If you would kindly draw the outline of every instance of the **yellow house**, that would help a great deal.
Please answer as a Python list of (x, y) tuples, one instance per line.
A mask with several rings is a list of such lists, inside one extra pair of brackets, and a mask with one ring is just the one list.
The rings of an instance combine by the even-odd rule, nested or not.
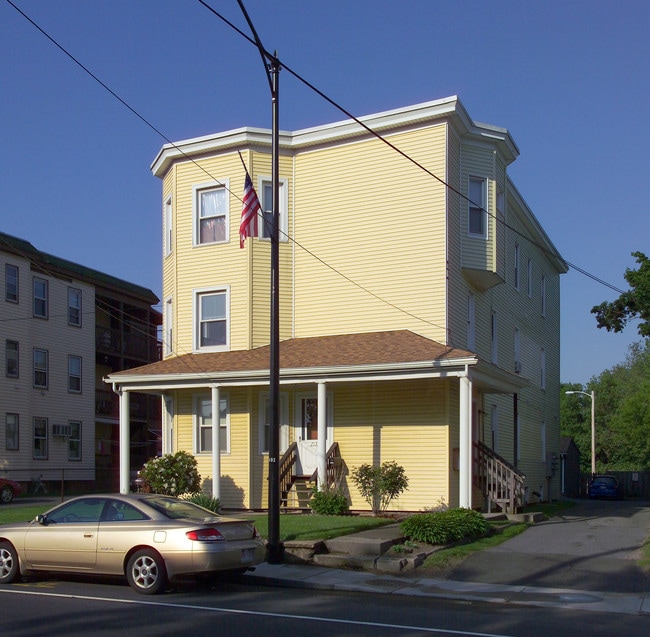
[[(349, 120), (280, 135), (280, 393), (281, 501), (289, 507), (298, 482), (316, 478), (321, 486), (336, 481), (356, 510), (368, 509), (349, 476), (357, 466), (394, 460), (405, 469), (410, 488), (391, 504), (392, 510), (415, 511), (440, 505), (505, 508), (560, 495), (553, 459), (559, 448), (559, 277), (567, 266), (507, 175), (507, 169), (519, 152), (508, 130), (474, 122), (456, 96), (361, 118), (364, 126)], [(121, 490), (127, 490), (129, 393), (133, 391), (162, 395), (164, 451), (188, 450), (196, 456), (205, 485), (227, 508), (264, 509), (268, 504), (270, 253), (268, 222), (271, 208), (271, 130), (244, 128), (163, 146), (151, 168), (162, 181), (163, 253), (163, 361), (107, 377), (121, 397)], [(239, 230), (246, 170), (250, 175), (262, 207), (256, 236), (240, 244)], [(219, 411), (219, 428), (214, 430), (212, 415)]]

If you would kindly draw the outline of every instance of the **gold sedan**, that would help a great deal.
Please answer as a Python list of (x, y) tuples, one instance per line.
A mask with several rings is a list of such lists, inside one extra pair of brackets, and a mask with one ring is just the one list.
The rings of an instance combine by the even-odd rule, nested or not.
[(170, 580), (190, 575), (195, 576), (212, 575), (219, 572), (242, 573), (265, 560), (265, 546), (251, 521), (223, 517), (183, 499), (153, 494), (83, 496), (69, 500), (28, 522), (0, 525), (0, 584), (7, 584), (19, 579), (21, 575), (38, 571), (114, 575), (125, 575), (128, 582), (136, 591), (145, 594), (154, 594), (164, 591)]

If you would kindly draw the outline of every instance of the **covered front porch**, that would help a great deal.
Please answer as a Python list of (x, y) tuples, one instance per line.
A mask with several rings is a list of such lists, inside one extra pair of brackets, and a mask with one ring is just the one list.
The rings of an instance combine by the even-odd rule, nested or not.
[[(450, 504), (471, 508), (477, 475), (475, 411), (483, 393), (514, 393), (521, 384), (520, 379), (479, 361), (472, 353), (456, 350), (407, 331), (401, 331), (287, 340), (280, 347), (280, 384), (284, 405), (281, 420), (281, 500), (289, 507), (289, 493), (298, 476), (311, 479), (321, 488), (336, 481), (335, 466), (394, 460), (407, 466), (416, 493), (410, 493), (400, 506), (415, 509), (436, 505), (429, 499), (439, 494)], [(247, 495), (242, 501), (245, 508), (264, 508), (267, 502), (264, 439), (268, 431), (264, 413), (269, 382), (268, 347), (247, 351), (187, 355), (107, 377), (120, 399), (120, 492), (129, 491), (129, 395), (135, 391), (161, 395), (168, 423), (163, 423), (164, 450), (200, 452), (204, 475), (219, 476), (208, 483), (213, 496), (227, 502), (235, 464), (243, 471), (234, 480)], [(189, 395), (201, 395), (205, 413), (221, 414), (225, 403), (230, 408), (228, 438), (224, 438), (224, 425), (203, 428), (210, 441), (197, 439), (196, 403)], [(224, 474), (228, 474), (228, 485), (224, 487)]]

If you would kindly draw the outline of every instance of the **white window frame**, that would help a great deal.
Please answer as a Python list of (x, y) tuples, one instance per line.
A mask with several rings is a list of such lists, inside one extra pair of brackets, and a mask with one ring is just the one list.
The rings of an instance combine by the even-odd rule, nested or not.
[[(270, 420), (269, 416), (270, 408), (270, 392), (261, 392), (259, 396), (259, 405), (258, 414), (259, 418), (258, 439), (259, 437), (258, 447), (260, 455), (268, 455), (269, 451), (268, 444), (264, 444), (270, 440)], [(284, 452), (288, 446), (289, 404), (288, 394), (282, 391), (279, 395), (279, 414), (280, 436), (280, 453)]]
[(82, 421), (70, 420), (68, 423), (70, 428), (71, 434), (70, 438), (68, 440), (68, 460), (75, 461), (82, 461)]
[(165, 200), (163, 206), (164, 210), (163, 214), (164, 218), (163, 225), (164, 238), (163, 243), (163, 251), (165, 257), (169, 256), (173, 250), (173, 214), (172, 195), (170, 194)]
[[(68, 393), (82, 393), (82, 357), (74, 355), (68, 355)], [(78, 361), (78, 370), (73, 368)], [(78, 381), (78, 388), (74, 386), (75, 382), (73, 381)]]
[(19, 451), (20, 431), (20, 418), (18, 413), (9, 412), (5, 414), (5, 449), (8, 451)]
[[(40, 348), (33, 348), (33, 386), (38, 389), (48, 389), (49, 373), (49, 354), (48, 350)], [(44, 374), (45, 379), (45, 383), (37, 383), (37, 373)], [(37, 366), (37, 352), (40, 356), (42, 354), (44, 358), (44, 364), (39, 360)]]
[(82, 293), (81, 289), (69, 287), (68, 290), (68, 324), (77, 327), (82, 327)]
[[(487, 196), (487, 179), (483, 177), (469, 176), (468, 181), (468, 212), (467, 223), (468, 237), (487, 239), (488, 235)], [(472, 231), (472, 215), (480, 215), (481, 223), (481, 232)], [(481, 201), (475, 201), (475, 197), (472, 193), (472, 184), (479, 184), (481, 188)]]
[(476, 342), (475, 315), (475, 295), (471, 292), (469, 292), (467, 298), (467, 347), (470, 351), (474, 351)]
[[(259, 199), (262, 210), (261, 218), (258, 219), (258, 237), (263, 240), (270, 241), (270, 228), (267, 233), (267, 227), (266, 220), (271, 218), (272, 212), (272, 177), (260, 176), (258, 179), (258, 191)], [(288, 180), (284, 179), (279, 179), (279, 221), (278, 226), (279, 242), (288, 241)]]
[(5, 266), (5, 301), (13, 303), (19, 303), (19, 267), (12, 264), (6, 263)]
[[(49, 304), (48, 301), (48, 280), (37, 277), (33, 277), (33, 316), (38, 318), (47, 319), (49, 314), (48, 309)], [(42, 285), (43, 289), (37, 292), (37, 286)], [(42, 312), (39, 306), (37, 312), (37, 304), (42, 304)]]
[[(214, 181), (193, 185), (193, 243), (194, 247), (209, 245), (217, 245), (224, 244), (229, 242), (230, 229), (229, 218), (230, 201), (229, 196), (229, 180), (216, 180)], [(213, 191), (223, 191), (225, 200), (224, 210), (210, 218), (223, 219), (224, 225), (224, 238), (212, 241), (201, 241), (201, 220), (208, 217), (202, 217), (201, 194)]]
[(173, 301), (172, 297), (168, 297), (165, 301), (164, 308), (164, 316), (163, 314), (164, 327), (163, 350), (165, 355), (169, 355), (173, 353), (174, 349), (173, 336)]
[(173, 437), (174, 431), (174, 397), (171, 395), (163, 395), (163, 424), (164, 428), (163, 437), (163, 442), (166, 453), (174, 453)]
[(520, 291), (520, 248), (519, 244), (515, 244), (514, 249), (514, 287), (516, 291)]
[[(193, 438), (194, 436), (194, 450), (197, 455), (212, 455), (212, 400), (210, 394), (195, 395), (193, 412), (194, 416)], [(230, 396), (226, 393), (220, 392), (220, 450), (221, 454), (230, 454)], [(204, 408), (210, 412), (209, 418), (204, 415)], [(225, 444), (221, 444), (225, 440)]]
[[(194, 342), (194, 352), (219, 351), (228, 351), (230, 347), (230, 286), (219, 286), (211, 288), (194, 289), (193, 294)], [(225, 343), (218, 345), (201, 345), (201, 328), (204, 321), (201, 312), (201, 302), (204, 297), (213, 295), (225, 295), (225, 315), (223, 319), (225, 323)]]
[[(44, 460), (48, 459), (49, 438), (49, 425), (48, 418), (38, 417), (33, 417), (33, 435), (32, 446), (33, 458), (39, 460)], [(43, 430), (37, 437), (37, 426), (39, 426)], [(42, 444), (37, 444), (37, 441), (42, 441)]]

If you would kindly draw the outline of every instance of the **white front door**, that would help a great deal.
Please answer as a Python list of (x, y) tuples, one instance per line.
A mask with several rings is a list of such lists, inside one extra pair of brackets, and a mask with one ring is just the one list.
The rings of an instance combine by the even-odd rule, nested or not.
[[(304, 394), (297, 394), (295, 406), (296, 411), (295, 426), (295, 437), (298, 447), (298, 461), (295, 471), (296, 475), (311, 476), (316, 470), (318, 466), (318, 401), (315, 393), (306, 393)], [(327, 448), (333, 439), (331, 424), (331, 401), (328, 397), (327, 404)]]

